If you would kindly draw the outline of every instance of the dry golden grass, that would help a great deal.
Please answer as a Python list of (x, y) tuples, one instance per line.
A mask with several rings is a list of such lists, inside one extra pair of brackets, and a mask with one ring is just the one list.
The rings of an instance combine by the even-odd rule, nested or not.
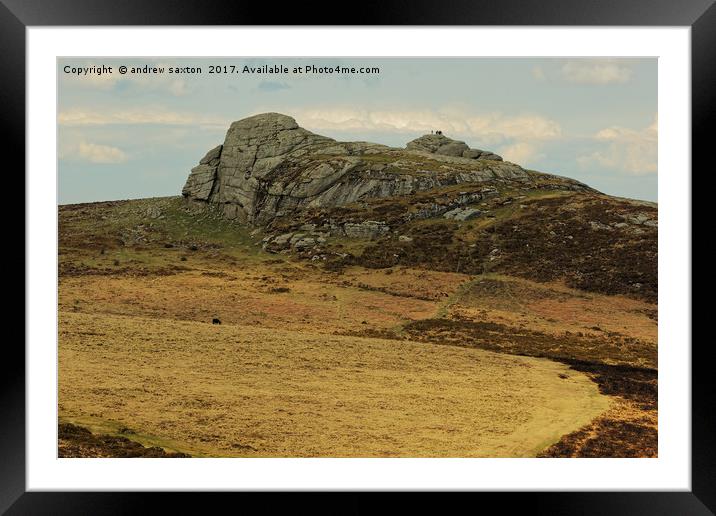
[(367, 269), (360, 267), (346, 267), (340, 277), (342, 285), (346, 283), (361, 288), (385, 292), (396, 296), (443, 302), (458, 291), (460, 286), (471, 279), (469, 275), (435, 271), (416, 269), (399, 266), (387, 269)]
[[(223, 323), (256, 325), (272, 328), (289, 328), (325, 333), (361, 328), (385, 329), (394, 327), (408, 321), (432, 316), (437, 308), (436, 302), (410, 297), (402, 297), (360, 287), (358, 282), (332, 278), (323, 278), (320, 272), (278, 265), (253, 264), (249, 267), (217, 267), (215, 263), (211, 269), (202, 267), (179, 274), (151, 276), (114, 275), (110, 276), (82, 276), (64, 277), (60, 279), (59, 302), (61, 310), (142, 316), (206, 322), (218, 317)], [(281, 288), (288, 288), (288, 292), (277, 292)]]
[[(193, 213), (178, 197), (69, 206), (59, 209), (60, 419), (87, 427), (95, 433), (127, 437), (143, 444), (207, 456), (534, 456), (550, 448), (549, 456), (653, 456), (656, 452), (656, 305), (623, 297), (584, 292), (556, 283), (540, 283), (502, 274), (467, 275), (430, 269), (467, 270), (441, 266), (440, 244), (421, 251), (429, 260), (414, 267), (367, 268), (352, 266), (324, 269), (315, 263), (261, 252), (261, 234), (208, 213)], [(575, 369), (547, 360), (492, 353), (478, 348), (563, 360), (574, 355), (586, 361)], [(491, 219), (465, 225), (456, 235), (467, 246)], [(443, 220), (428, 222), (427, 243), (439, 235)], [(647, 367), (648, 372), (612, 369), (604, 364)], [(344, 251), (362, 251), (366, 242), (345, 242)], [(492, 210), (500, 218), (518, 209), (515, 204)], [(148, 218), (149, 207), (161, 207), (162, 217)], [(644, 384), (650, 387), (634, 399), (631, 391)], [(208, 324), (217, 316), (223, 325)]]
[[(176, 274), (139, 276), (128, 274), (68, 276), (60, 278), (59, 305), (61, 310), (122, 315), (134, 315), (206, 322), (218, 317), (224, 323), (302, 330), (323, 333), (395, 329), (408, 322), (437, 316), (478, 321), (492, 321), (516, 327), (523, 327), (549, 334), (561, 334), (567, 331), (599, 336), (614, 333), (657, 345), (656, 305), (624, 297), (581, 292), (558, 284), (544, 284), (502, 275), (488, 274), (475, 277), (459, 274), (398, 267), (386, 270), (373, 270), (356, 267), (347, 268), (343, 274), (331, 274), (296, 264), (253, 263), (249, 265), (233, 266), (211, 260), (199, 262), (195, 261), (190, 269)], [(276, 292), (277, 288), (287, 288), (289, 292)]]
[(101, 429), (126, 427), (137, 440), (201, 456), (308, 457), (410, 457), (427, 456), (460, 457), (532, 457), (568, 432), (578, 429), (609, 408), (609, 398), (598, 393), (597, 386), (584, 375), (549, 360), (496, 354), (486, 351), (391, 340), (369, 339), (225, 324), (219, 325), (168, 319), (65, 311), (60, 311), (59, 366), (59, 408), (61, 419)]
[(652, 344), (656, 348), (658, 323), (655, 319), (656, 305), (622, 296), (612, 296), (575, 290), (558, 283), (539, 283), (525, 279), (496, 274), (485, 274), (463, 284), (446, 305), (446, 315), (475, 321), (493, 321), (511, 326), (528, 328), (549, 334), (562, 334), (566, 331), (588, 335), (601, 336), (611, 333), (630, 337)]

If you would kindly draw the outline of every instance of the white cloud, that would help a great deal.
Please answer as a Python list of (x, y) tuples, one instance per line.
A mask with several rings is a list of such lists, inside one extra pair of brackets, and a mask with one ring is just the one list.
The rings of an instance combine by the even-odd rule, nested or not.
[(127, 160), (128, 156), (125, 152), (118, 148), (113, 146), (91, 143), (85, 141), (81, 141), (75, 144), (65, 145), (60, 149), (60, 159), (67, 160), (82, 161), (99, 164), (110, 164), (121, 163)]
[(496, 145), (506, 143), (511, 140), (545, 141), (561, 137), (561, 127), (556, 121), (539, 115), (527, 115), (507, 116), (499, 113), (483, 114), (470, 114), (455, 109), (437, 110), (358, 110), (350, 108), (334, 107), (335, 108), (299, 109), (292, 112), (300, 125), (313, 131), (363, 131), (380, 132), (427, 133), (433, 130), (441, 130), (448, 136), (455, 138), (472, 138), (489, 145)]
[(94, 110), (72, 109), (58, 113), (58, 123), (63, 126), (91, 126), (147, 124), (181, 126), (190, 125), (202, 128), (215, 127), (226, 129), (229, 124), (229, 120), (218, 117), (211, 117), (189, 113), (184, 113), (153, 109), (141, 109), (113, 111), (109, 110), (94, 111)]
[(123, 151), (115, 147), (104, 145), (81, 142), (78, 149), (78, 153), (80, 157), (85, 159), (90, 162), (95, 163), (118, 163), (126, 161), (127, 157)]
[(628, 64), (614, 60), (604, 59), (600, 60), (588, 59), (571, 60), (564, 64), (561, 69), (561, 76), (567, 81), (580, 84), (599, 84), (624, 83), (630, 80), (631, 76), (631, 68)]
[[(313, 131), (366, 132), (428, 133), (432, 130), (440, 129), (448, 136), (455, 138), (469, 138), (478, 140), (487, 145), (502, 145), (517, 141), (542, 141), (558, 139), (563, 134), (560, 125), (554, 120), (535, 114), (508, 116), (499, 113), (472, 115), (456, 110), (404, 110), (358, 110), (351, 108), (333, 107), (331, 108), (295, 109), (281, 110), (295, 117), (301, 126)], [(209, 115), (153, 109), (109, 110), (69, 109), (58, 113), (58, 123), (62, 126), (71, 127), (125, 125), (146, 125), (191, 126), (203, 129), (227, 129), (233, 119)]]
[(594, 140), (602, 144), (604, 148), (591, 154), (578, 157), (577, 161), (583, 167), (587, 168), (597, 166), (626, 172), (633, 175), (645, 175), (657, 173), (658, 118), (655, 116), (653, 123), (643, 129), (637, 130), (616, 126), (608, 127), (597, 132), (594, 136)]
[(500, 148), (497, 151), (505, 160), (520, 164), (521, 166), (529, 167), (538, 160), (544, 157), (544, 154), (540, 153), (538, 145), (533, 143), (521, 142), (517, 142)]

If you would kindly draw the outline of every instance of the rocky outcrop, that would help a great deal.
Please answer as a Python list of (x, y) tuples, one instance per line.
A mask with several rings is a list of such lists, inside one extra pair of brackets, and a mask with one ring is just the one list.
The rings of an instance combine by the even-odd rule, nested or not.
[(529, 182), (531, 177), (524, 169), (493, 154), (469, 148), (464, 142), (457, 142), (441, 135), (427, 135), (409, 143), (407, 149), (398, 149), (367, 142), (339, 142), (303, 129), (291, 117), (276, 113), (265, 113), (231, 123), (223, 143), (209, 151), (192, 170), (182, 191), (183, 196), (191, 202), (219, 206), (227, 217), (254, 225), (265, 226), (278, 217), (288, 216), (300, 209), (339, 206), (367, 199), (409, 195), (413, 193), (456, 184), (503, 180)]
[(346, 222), (339, 224), (328, 221), (318, 228), (315, 224), (303, 224), (298, 231), (275, 235), (269, 234), (262, 241), (264, 250), (271, 252), (279, 252), (291, 248), (298, 250), (309, 248), (325, 243), (328, 237), (344, 237), (356, 239), (374, 239), (389, 233), (391, 228), (384, 222), (367, 220), (357, 223)]
[(390, 228), (382, 221), (374, 221), (368, 220), (360, 223), (348, 223), (344, 224), (343, 229), (347, 237), (352, 238), (374, 238), (388, 232)]
[(480, 210), (472, 208), (463, 208), (459, 207), (446, 212), (443, 216), (444, 218), (459, 221), (463, 221), (470, 220), (477, 217), (481, 214)]
[(503, 161), (502, 157), (489, 151), (470, 148), (465, 142), (453, 140), (441, 134), (432, 134), (422, 136), (410, 142), (406, 145), (406, 149), (416, 151), (432, 153), (439, 155), (458, 157), (469, 159), (478, 159), (498, 161)]
[(217, 171), (223, 146), (219, 145), (207, 153), (200, 161), (199, 165), (193, 168), (189, 177), (182, 191), (183, 196), (191, 196), (193, 199), (201, 201), (208, 201), (211, 197), (216, 180)]

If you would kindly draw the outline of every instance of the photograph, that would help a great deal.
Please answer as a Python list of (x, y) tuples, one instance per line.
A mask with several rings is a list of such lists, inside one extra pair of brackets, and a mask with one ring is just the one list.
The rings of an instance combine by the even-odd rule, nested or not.
[(57, 56), (57, 458), (659, 458), (658, 389), (658, 57), (65, 57)]

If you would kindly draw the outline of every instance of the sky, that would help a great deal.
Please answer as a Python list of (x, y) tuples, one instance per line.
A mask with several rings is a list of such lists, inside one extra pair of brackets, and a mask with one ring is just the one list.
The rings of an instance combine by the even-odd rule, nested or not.
[[(657, 201), (657, 59), (533, 58), (336, 58), (319, 59), (271, 58), (163, 58), (58, 58), (58, 197), (59, 204), (178, 195), (190, 171), (209, 149), (221, 143), (231, 122), (257, 113), (277, 112), (293, 116), (303, 128), (343, 141), (361, 140), (402, 147), (409, 141), (435, 129), (474, 148), (490, 150), (526, 168), (574, 178), (610, 195)], [(306, 72), (306, 67), (380, 68), (366, 73)], [(161, 73), (132, 73), (131, 67), (162, 67)], [(201, 73), (168, 73), (169, 68), (200, 67)], [(268, 73), (262, 66), (286, 66), (288, 73)], [(101, 66), (112, 67), (112, 73), (96, 73)], [(212, 65), (230, 73), (208, 73)], [(119, 74), (119, 66), (128, 66), (128, 73)]]

